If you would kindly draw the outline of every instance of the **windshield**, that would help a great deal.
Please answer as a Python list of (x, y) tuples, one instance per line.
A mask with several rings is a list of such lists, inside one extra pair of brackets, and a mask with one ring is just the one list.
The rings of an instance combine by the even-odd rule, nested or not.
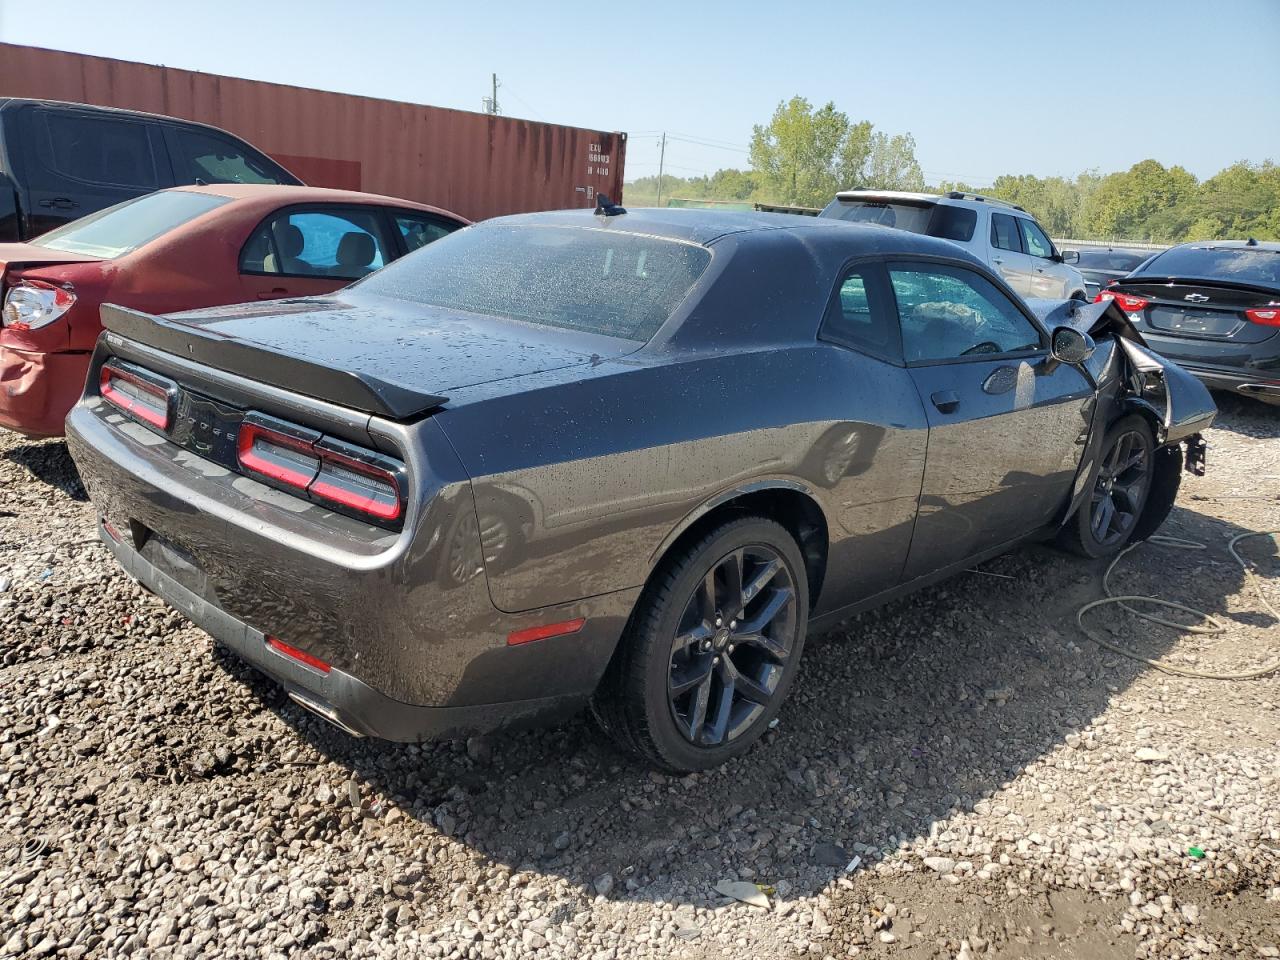
[(105, 209), (47, 233), (33, 240), (33, 245), (49, 249), (113, 259), (129, 253), (165, 233), (193, 219), (230, 201), (229, 197), (178, 190), (153, 193)]
[(378, 271), (359, 284), (362, 291), (458, 310), (646, 342), (670, 316), (708, 265), (711, 255), (705, 247), (662, 238), (622, 233), (609, 229), (527, 225), (478, 225), (451, 234)]
[(1169, 277), (1232, 281), (1248, 284), (1258, 284), (1268, 287), (1280, 287), (1280, 250), (1261, 248), (1194, 246), (1173, 248), (1161, 254), (1146, 265), (1142, 272), (1143, 276)]

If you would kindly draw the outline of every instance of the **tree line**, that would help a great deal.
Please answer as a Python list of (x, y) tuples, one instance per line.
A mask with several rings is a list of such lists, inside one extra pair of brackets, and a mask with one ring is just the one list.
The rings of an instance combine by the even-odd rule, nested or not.
[[(872, 189), (941, 192), (960, 190), (996, 197), (1020, 205), (1036, 216), (1052, 236), (1079, 239), (1113, 239), (1169, 243), (1191, 240), (1237, 238), (1280, 239), (1280, 166), (1270, 160), (1256, 163), (1241, 160), (1202, 182), (1181, 166), (1166, 167), (1152, 158), (1135, 163), (1129, 170), (1104, 175), (1092, 169), (1073, 178), (1003, 175), (987, 186), (947, 181), (928, 186), (915, 154), (915, 141), (909, 133), (891, 134), (876, 130), (868, 121), (854, 122), (831, 102), (815, 109), (806, 98), (795, 97), (779, 104), (768, 124), (753, 126), (749, 169), (721, 169), (710, 175), (690, 178), (662, 176), (661, 203), (672, 197), (823, 207), (842, 189)], [(649, 176), (626, 183), (624, 199), (633, 206), (651, 205), (659, 201), (659, 177)]]

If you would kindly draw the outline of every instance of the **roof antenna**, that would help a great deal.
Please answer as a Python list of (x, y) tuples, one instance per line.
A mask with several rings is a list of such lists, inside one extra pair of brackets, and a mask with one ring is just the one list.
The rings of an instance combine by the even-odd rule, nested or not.
[(596, 193), (597, 204), (595, 210), (595, 215), (600, 216), (611, 217), (627, 213), (626, 209), (612, 202), (608, 196), (602, 193)]
[(1251, 237), (1246, 240), (1246, 246), (1258, 246), (1258, 239)]

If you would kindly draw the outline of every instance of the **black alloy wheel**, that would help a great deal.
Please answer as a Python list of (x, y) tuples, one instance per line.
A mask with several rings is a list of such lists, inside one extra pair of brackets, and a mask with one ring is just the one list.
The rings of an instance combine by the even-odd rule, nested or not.
[(1097, 543), (1105, 549), (1126, 541), (1133, 529), (1145, 503), (1151, 483), (1152, 462), (1150, 437), (1142, 429), (1134, 428), (1118, 434), (1104, 453), (1095, 481), (1090, 504), (1090, 526)]
[(797, 673), (808, 621), (809, 583), (804, 559), (795, 537), (775, 520), (745, 514), (723, 522), (673, 549), (654, 572), (640, 597), (591, 705), (599, 723), (620, 745), (660, 769), (681, 773), (712, 768), (744, 753), (763, 734), (779, 710)]
[(771, 704), (787, 666), (796, 633), (797, 594), (790, 571), (777, 550), (758, 544), (734, 550), (713, 563), (688, 599), (672, 642), (667, 697), (679, 730), (693, 745), (716, 746), (738, 738)]
[[(1085, 557), (1098, 558), (1115, 554), (1143, 530), (1147, 536), (1156, 524), (1145, 521), (1144, 515), (1153, 486), (1158, 455), (1149, 423), (1141, 415), (1130, 415), (1120, 419), (1110, 427), (1102, 441), (1086, 497), (1059, 533), (1059, 543), (1066, 548)], [(1165, 514), (1171, 504), (1167, 503), (1163, 505)]]

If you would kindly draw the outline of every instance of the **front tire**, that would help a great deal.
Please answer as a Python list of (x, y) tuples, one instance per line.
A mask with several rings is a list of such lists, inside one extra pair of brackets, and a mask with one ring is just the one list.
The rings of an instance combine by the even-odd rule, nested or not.
[(795, 677), (803, 647), (808, 614), (808, 581), (800, 548), (787, 530), (772, 520), (751, 516), (725, 522), (666, 559), (643, 593), (593, 702), (595, 716), (621, 746), (655, 766), (678, 774), (711, 768), (745, 752), (763, 733), (780, 708)]
[(1104, 438), (1089, 481), (1089, 494), (1061, 531), (1059, 541), (1062, 546), (1085, 557), (1096, 558), (1114, 555), (1126, 546), (1139, 530), (1142, 517), (1151, 491), (1155, 469), (1155, 446), (1152, 431), (1146, 420), (1140, 415), (1130, 415), (1120, 419), (1110, 427)]

